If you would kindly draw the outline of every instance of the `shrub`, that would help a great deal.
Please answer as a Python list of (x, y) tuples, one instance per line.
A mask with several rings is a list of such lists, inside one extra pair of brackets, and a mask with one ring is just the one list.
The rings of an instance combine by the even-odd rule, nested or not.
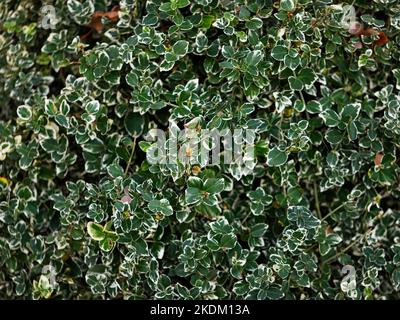
[[(69, 299), (378, 299), (399, 298), (400, 278), (399, 206), (400, 106), (400, 8), (398, 0), (352, 0), (355, 11), (348, 4), (330, 0), (220, 0), (119, 0), (51, 1), (3, 0), (0, 5), (1, 28), (0, 39), (0, 298)], [(170, 142), (178, 129), (235, 131), (235, 140), (242, 130), (250, 133), (245, 146), (256, 155), (255, 162), (206, 163), (193, 156), (191, 148), (184, 149), (187, 159), (164, 163), (152, 161), (164, 152), (148, 136), (154, 129), (176, 128), (165, 135)], [(185, 137), (180, 137), (179, 146), (184, 145)]]

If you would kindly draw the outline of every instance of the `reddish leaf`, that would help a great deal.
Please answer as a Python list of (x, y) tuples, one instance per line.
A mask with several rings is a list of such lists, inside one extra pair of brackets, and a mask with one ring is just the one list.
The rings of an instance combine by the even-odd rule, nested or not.
[(379, 36), (380, 38), (374, 42), (374, 45), (377, 46), (383, 46), (390, 41), (389, 40), (389, 39), (384, 32), (379, 32)]
[(101, 20), (104, 17), (108, 19), (113, 22), (117, 22), (119, 19), (119, 6), (114, 6), (111, 11), (107, 12), (97, 11), (94, 12), (92, 16), (91, 21), (88, 26), (93, 30), (95, 30), (98, 32), (102, 31), (103, 27), (104, 27)]
[(376, 154), (374, 160), (375, 166), (380, 166), (382, 161), (382, 159), (384, 155), (382, 152), (380, 152)]

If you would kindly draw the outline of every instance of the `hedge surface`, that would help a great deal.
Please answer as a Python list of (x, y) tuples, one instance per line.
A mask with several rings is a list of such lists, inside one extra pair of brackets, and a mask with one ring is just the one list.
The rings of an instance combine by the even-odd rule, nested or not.
[[(350, 1), (316, 0), (168, 0), (71, 0), (65, 1), (1, 0), (0, 13), (0, 299), (396, 299), (400, 297), (400, 213), (399, 203), (400, 109), (400, 0), (360, 0)], [(215, 165), (201, 163), (151, 164), (145, 154), (155, 146), (144, 138), (151, 128), (167, 129), (169, 123), (200, 129), (252, 129), (255, 133), (256, 166), (249, 168), (236, 163)], [(347, 22), (350, 5), (355, 9), (355, 16)]]

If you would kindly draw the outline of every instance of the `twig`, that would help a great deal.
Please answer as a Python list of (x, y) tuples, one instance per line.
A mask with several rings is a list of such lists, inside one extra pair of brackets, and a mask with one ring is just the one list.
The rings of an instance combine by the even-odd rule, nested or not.
[(317, 187), (317, 185), (315, 181), (313, 181), (313, 185), (315, 200), (315, 204), (318, 216), (321, 221), (322, 219), (322, 217), (320, 208), (319, 197)]
[(132, 149), (129, 160), (128, 161), (125, 171), (125, 175), (127, 174), (133, 157), (136, 145), (136, 137), (134, 137), (133, 140)]
[(236, 210), (240, 200), (240, 195), (237, 195), (237, 196), (234, 201), (231, 208), (233, 209), (231, 210)]
[(241, 225), (245, 225), (244, 224), (247, 220), (252, 214), (251, 210), (245, 217), (242, 221), (241, 224)]
[(328, 214), (321, 219), (321, 221), (324, 221), (325, 220), (332, 215), (342, 208), (347, 204), (345, 203), (343, 203), (337, 207)]
[[(353, 247), (354, 245), (358, 244), (361, 239), (356, 239), (358, 240), (355, 240), (350, 244), (338, 253), (333, 256), (325, 261), (322, 262), (325, 263), (325, 264), (335, 260), (336, 259)], [(365, 233), (363, 233), (365, 234), (361, 237), (365, 239), (373, 230), (372, 228)]]

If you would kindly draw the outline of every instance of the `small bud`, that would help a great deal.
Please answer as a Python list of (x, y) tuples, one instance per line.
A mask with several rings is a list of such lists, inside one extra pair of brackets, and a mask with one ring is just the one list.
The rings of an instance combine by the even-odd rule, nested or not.
[(158, 221), (162, 220), (162, 215), (160, 213), (156, 213), (155, 218), (156, 221)]
[(124, 195), (121, 199), (121, 202), (129, 204), (131, 203), (132, 199), (129, 194), (129, 188), (127, 185), (124, 189)]
[(203, 197), (208, 198), (209, 194), (207, 191), (202, 191), (202, 193)]
[(195, 175), (199, 174), (201, 172), (201, 168), (198, 166), (196, 165), (192, 167), (192, 174)]

